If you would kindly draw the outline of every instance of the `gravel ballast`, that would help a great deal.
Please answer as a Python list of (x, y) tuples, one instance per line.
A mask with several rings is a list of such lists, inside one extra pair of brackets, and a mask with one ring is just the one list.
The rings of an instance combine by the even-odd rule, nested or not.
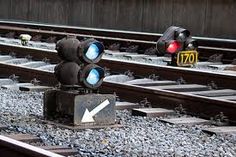
[(236, 134), (228, 135), (210, 135), (202, 132), (201, 129), (209, 126), (204, 125), (185, 126), (180, 126), (172, 125), (160, 122), (157, 118), (135, 117), (130, 115), (130, 112), (126, 111), (117, 111), (117, 118), (124, 127), (118, 128), (107, 128), (96, 130), (89, 129), (78, 131), (60, 128), (50, 124), (44, 124), (38, 120), (43, 116), (43, 93), (28, 92), (24, 92), (12, 90), (4, 90), (0, 89), (0, 123), (8, 126), (8, 129), (16, 130), (22, 133), (29, 133), (39, 136), (47, 145), (67, 145), (78, 149), (83, 156), (176, 156), (222, 156), (231, 157), (236, 156)]

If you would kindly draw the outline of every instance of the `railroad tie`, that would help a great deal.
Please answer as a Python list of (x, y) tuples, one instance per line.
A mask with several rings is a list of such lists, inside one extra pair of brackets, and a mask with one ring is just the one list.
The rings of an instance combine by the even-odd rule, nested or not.
[(40, 146), (40, 148), (50, 151), (54, 153), (55, 153), (66, 156), (75, 155), (79, 156), (78, 155), (78, 151), (74, 149), (64, 146)]
[(0, 124), (0, 130), (3, 130), (7, 129), (7, 126)]
[(10, 135), (5, 135), (8, 137), (16, 140), (19, 141), (27, 143), (33, 143), (42, 142), (42, 140), (38, 137), (28, 134), (8, 134)]

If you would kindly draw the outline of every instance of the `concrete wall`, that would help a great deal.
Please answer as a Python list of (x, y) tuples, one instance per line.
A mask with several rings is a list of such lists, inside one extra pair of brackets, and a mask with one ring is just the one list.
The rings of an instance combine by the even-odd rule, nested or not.
[(236, 30), (234, 24), (236, 24), (236, 0), (0, 0), (0, 19), (10, 19), (25, 20), (56, 24), (60, 24), (89, 27), (104, 28), (127, 30), (161, 33), (170, 25), (178, 25), (189, 29), (193, 35), (200, 36), (231, 38), (236, 39)]

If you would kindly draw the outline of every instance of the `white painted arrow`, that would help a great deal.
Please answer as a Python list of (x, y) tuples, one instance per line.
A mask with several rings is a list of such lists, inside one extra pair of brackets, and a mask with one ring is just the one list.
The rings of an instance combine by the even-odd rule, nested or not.
[(110, 104), (108, 103), (110, 103), (108, 99), (105, 100), (105, 101), (100, 104), (90, 112), (89, 111), (86, 107), (86, 109), (83, 116), (81, 121), (82, 123), (89, 122), (94, 122), (93, 116), (99, 112), (108, 105)]

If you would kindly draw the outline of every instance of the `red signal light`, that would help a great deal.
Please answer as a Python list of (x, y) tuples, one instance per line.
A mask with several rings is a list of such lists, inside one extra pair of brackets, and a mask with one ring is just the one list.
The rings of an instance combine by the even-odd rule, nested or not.
[(173, 54), (171, 53), (176, 53), (177, 51), (181, 46), (179, 42), (175, 41), (170, 41), (172, 42), (168, 43), (168, 46), (166, 50), (167, 52)]

